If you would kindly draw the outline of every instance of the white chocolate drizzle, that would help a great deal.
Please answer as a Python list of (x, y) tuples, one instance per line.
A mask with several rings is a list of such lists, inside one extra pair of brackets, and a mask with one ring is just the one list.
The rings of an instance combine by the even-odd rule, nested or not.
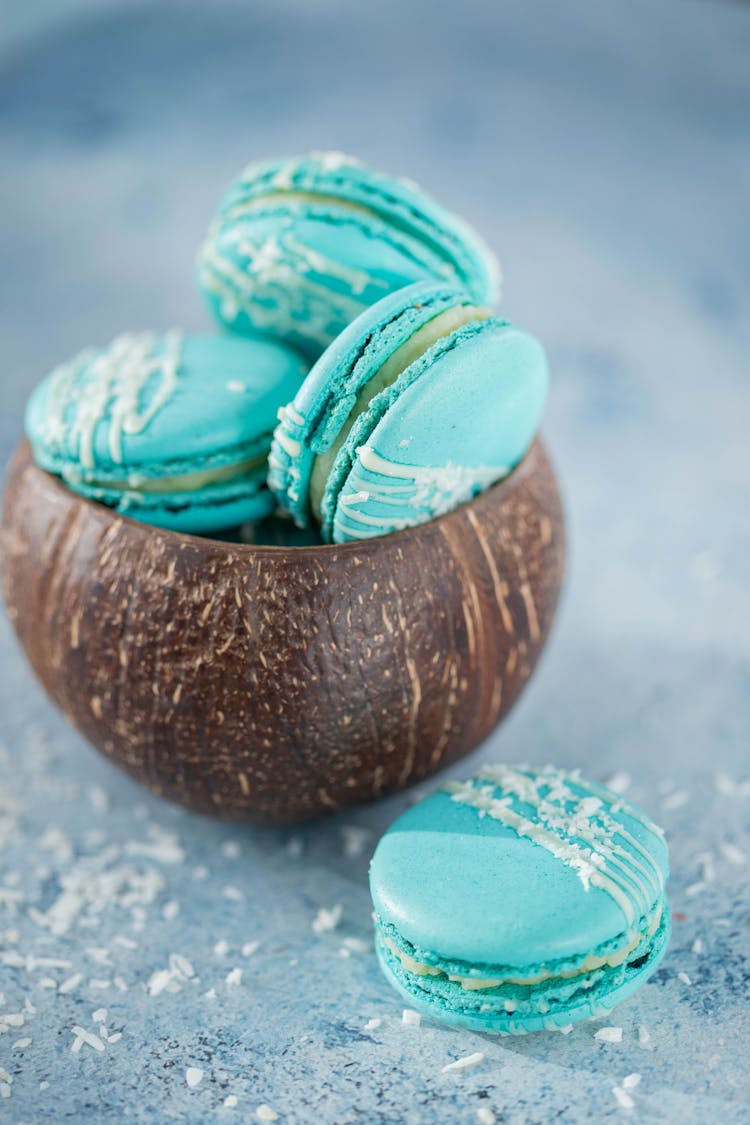
[(83, 469), (92, 469), (96, 463), (95, 443), (98, 426), (106, 422), (108, 453), (114, 463), (123, 463), (123, 437), (142, 433), (175, 393), (178, 384), (181, 355), (181, 337), (173, 331), (162, 337), (151, 333), (121, 335), (99, 354), (89, 349), (51, 374), (44, 431), (45, 440), (58, 448), (66, 445)]
[[(355, 453), (360, 466), (369, 474), (366, 478), (357, 473), (355, 467), (350, 482), (357, 487), (354, 492), (340, 495), (339, 503), (345, 510), (341, 510), (336, 520), (343, 530), (349, 530), (360, 538), (382, 534), (383, 530), (410, 526), (445, 514), (504, 477), (509, 471), (508, 466), (460, 466), (449, 463), (441, 466), (420, 466), (400, 464), (380, 456), (371, 446), (359, 446)], [(407, 509), (404, 516), (376, 515), (371, 510), (359, 511), (356, 506), (360, 504), (376, 504)]]
[(605, 792), (589, 786), (577, 776), (548, 767), (538, 772), (526, 771), (502, 765), (493, 765), (481, 770), (477, 782), (450, 782), (445, 786), (454, 801), (470, 806), (511, 828), (518, 836), (528, 838), (574, 870), (587, 891), (592, 886), (605, 891), (620, 907), (629, 925), (652, 908), (664, 888), (664, 873), (652, 854), (611, 813), (621, 809), (656, 834), (660, 831), (642, 814), (621, 802), (609, 803)]

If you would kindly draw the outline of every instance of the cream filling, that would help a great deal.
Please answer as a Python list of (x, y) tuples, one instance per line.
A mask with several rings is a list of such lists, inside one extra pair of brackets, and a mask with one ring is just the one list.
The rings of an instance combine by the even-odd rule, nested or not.
[(604, 966), (615, 968), (622, 964), (644, 939), (653, 935), (657, 930), (661, 920), (661, 910), (659, 910), (644, 936), (638, 934), (630, 941), (612, 953), (604, 956), (588, 955), (578, 968), (555, 973), (542, 969), (538, 975), (526, 977), (480, 978), (448, 974), (438, 968), (416, 960), (396, 947), (392, 940), (384, 935), (383, 942), (408, 971), (420, 976), (441, 976), (460, 984), (465, 990), (476, 991), (495, 988), (505, 985), (533, 986), (550, 979), (569, 979), (585, 975)]
[(392, 354), (361, 389), (345, 422), (331, 446), (315, 458), (311, 472), (309, 490), (311, 508), (318, 521), (322, 520), (322, 502), (327, 480), (339, 451), (347, 439), (356, 420), (368, 407), (373, 398), (382, 391), (393, 384), (406, 368), (417, 360), (437, 342), (470, 322), (485, 319), (491, 315), (491, 311), (483, 306), (460, 305), (445, 311), (426, 323)]
[(341, 209), (363, 213), (371, 217), (380, 218), (379, 213), (374, 209), (364, 204), (342, 198), (338, 196), (305, 191), (285, 190), (279, 190), (255, 197), (231, 207), (228, 212), (228, 217), (233, 218), (248, 212), (261, 209), (270, 202), (278, 202), (305, 203), (331, 205)]
[(211, 485), (229, 482), (262, 467), (266, 459), (261, 455), (220, 467), (150, 480), (133, 475), (126, 480), (95, 480), (86, 482), (94, 487), (149, 494), (184, 493), (200, 490)]

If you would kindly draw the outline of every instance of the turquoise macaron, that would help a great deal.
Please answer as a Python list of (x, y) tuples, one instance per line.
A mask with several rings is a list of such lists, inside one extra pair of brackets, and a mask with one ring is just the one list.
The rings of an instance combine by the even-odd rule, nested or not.
[(440, 206), (413, 183), (376, 173), (353, 158), (333, 151), (251, 164), (229, 189), (213, 221), (198, 260), (198, 283), (213, 314), (223, 326), (240, 333), (267, 333), (302, 348), (314, 358), (364, 309), (406, 284), (423, 279), (449, 279), (463, 286), (475, 301), (489, 305), (497, 300), (499, 289), (499, 268), (493, 255), (469, 225)]
[(349, 325), (316, 362), (292, 402), (281, 411), (269, 458), (269, 483), (282, 505), (300, 525), (319, 522), (324, 540), (338, 543), (384, 535), (423, 522), (445, 513), (507, 475), (524, 455), (539, 427), (548, 381), (544, 350), (534, 338), (496, 316), (452, 282), (418, 282), (382, 299)]
[(301, 355), (274, 342), (226, 336), (185, 336), (175, 333), (124, 334), (102, 349), (89, 349), (52, 371), (35, 389), (26, 409), (26, 431), (36, 463), (79, 493), (140, 521), (179, 531), (204, 535), (267, 515), (276, 506), (265, 482), (268, 452), (278, 407), (295, 394), (308, 367)]
[(565, 1027), (579, 1020), (607, 1014), (613, 1006), (631, 995), (658, 966), (670, 936), (670, 914), (665, 894), (669, 858), (662, 832), (644, 813), (606, 788), (550, 766), (539, 770), (490, 765), (469, 781), (452, 782), (402, 815), (379, 841), (370, 869), (378, 957), (386, 978), (414, 1009), (442, 1020), (478, 1031), (512, 1034)]

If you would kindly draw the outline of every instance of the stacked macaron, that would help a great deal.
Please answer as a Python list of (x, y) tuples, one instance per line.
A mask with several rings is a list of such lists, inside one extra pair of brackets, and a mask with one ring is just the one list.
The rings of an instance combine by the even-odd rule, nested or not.
[(120, 336), (107, 347), (87, 350), (49, 374), (31, 397), (26, 417), (27, 432), (36, 462), (84, 496), (145, 522), (182, 532), (216, 534), (268, 516), (275, 508), (292, 516), (297, 527), (333, 543), (383, 535), (435, 518), (500, 480), (523, 458), (539, 425), (548, 380), (544, 352), (534, 339), (493, 314), (501, 276), (494, 257), (472, 229), (410, 182), (382, 175), (339, 153), (316, 153), (302, 158), (261, 162), (248, 167), (225, 195), (198, 257), (199, 285), (222, 333), (214, 336), (145, 333)]

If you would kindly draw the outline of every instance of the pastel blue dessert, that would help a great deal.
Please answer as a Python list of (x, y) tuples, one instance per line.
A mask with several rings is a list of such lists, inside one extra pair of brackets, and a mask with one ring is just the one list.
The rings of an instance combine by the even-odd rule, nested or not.
[(370, 884), (374, 904), (377, 952), (386, 978), (415, 1009), (452, 1023), (480, 1031), (511, 1034), (563, 1027), (581, 1019), (602, 1015), (636, 990), (654, 970), (664, 954), (670, 932), (670, 914), (664, 891), (669, 861), (662, 832), (642, 812), (604, 787), (550, 767), (538, 771), (494, 765), (465, 782), (452, 782), (402, 815), (381, 839), (371, 863)]
[(35, 460), (44, 469), (61, 477), (72, 490), (144, 522), (184, 532), (209, 533), (269, 514), (275, 503), (265, 484), (266, 460), (278, 407), (294, 395), (308, 367), (299, 354), (273, 342), (226, 337), (186, 337), (145, 333), (120, 336), (102, 350), (89, 349), (50, 373), (34, 391), (26, 410), (26, 430)]
[(508, 474), (526, 452), (540, 423), (548, 379), (544, 350), (535, 339), (476, 304), (468, 293), (451, 283), (418, 282), (384, 298), (347, 327), (318, 360), (291, 403), (281, 411), (269, 459), (269, 483), (283, 507), (303, 526), (317, 520), (326, 541), (341, 542), (383, 535), (430, 520), (464, 502)]
[(251, 164), (227, 192), (199, 256), (199, 286), (219, 323), (239, 333), (265, 333), (279, 337), (315, 357), (363, 310), (390, 292), (419, 279), (449, 279), (463, 286), (475, 302), (491, 304), (498, 298), (499, 270), (494, 257), (468, 225), (441, 207), (411, 182), (381, 175), (348, 156), (331, 152)]

